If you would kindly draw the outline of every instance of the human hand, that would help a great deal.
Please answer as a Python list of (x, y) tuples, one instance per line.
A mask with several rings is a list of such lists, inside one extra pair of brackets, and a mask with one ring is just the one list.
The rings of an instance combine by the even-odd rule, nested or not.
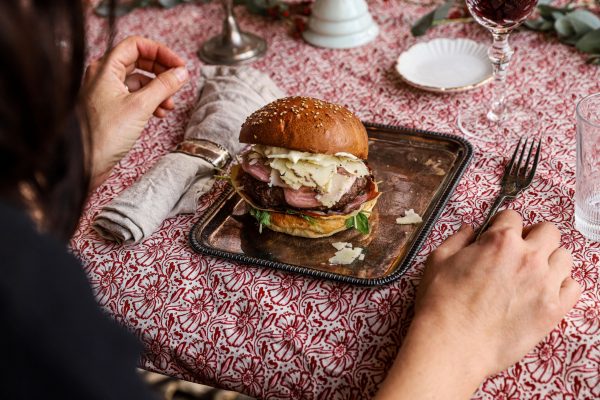
[(524, 229), (521, 217), (515, 211), (503, 211), (497, 215), (490, 227), (477, 242), (473, 243), (473, 229), (464, 226), (434, 251), (429, 258), (417, 295), (414, 318), (395, 362), (377, 395), (377, 399), (467, 399), (485, 377), (505, 369), (519, 360), (547, 334), (575, 304), (581, 294), (581, 287), (571, 277), (572, 258), (569, 252), (560, 246), (560, 233), (552, 223), (541, 223)]
[[(91, 158), (92, 166), (92, 187), (96, 186), (106, 178), (115, 164), (130, 150), (152, 115), (162, 118), (175, 107), (172, 95), (183, 86), (188, 79), (188, 73), (184, 66), (185, 62), (167, 47), (152, 40), (137, 36), (132, 36), (122, 41), (102, 58), (90, 64), (87, 69), (84, 80), (84, 102), (87, 120), (92, 140)], [(153, 76), (137, 72), (143, 71)]]
[(523, 223), (519, 214), (510, 209), (498, 214), (489, 228), (476, 243), (470, 243), (473, 237), (471, 228), (462, 229), (440, 246), (429, 258), (419, 290), (415, 307), (415, 320), (430, 319), (445, 327), (454, 344), (478, 360), (485, 375), (491, 375), (507, 368), (519, 360), (547, 334), (576, 303), (581, 293), (581, 288), (571, 277), (572, 259), (570, 253), (560, 246), (560, 232), (553, 224), (545, 222), (523, 229)]

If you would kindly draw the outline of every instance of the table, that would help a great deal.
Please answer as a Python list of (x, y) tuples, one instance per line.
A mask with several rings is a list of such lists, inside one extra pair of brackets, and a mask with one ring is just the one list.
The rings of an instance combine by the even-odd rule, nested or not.
[[(100, 306), (139, 337), (148, 349), (140, 364), (146, 369), (271, 399), (357, 399), (373, 394), (394, 358), (410, 320), (410, 311), (426, 255), (462, 223), (479, 224), (497, 189), (507, 145), (488, 145), (473, 139), (476, 150), (474, 160), (408, 273), (392, 285), (375, 288), (362, 288), (241, 265), (192, 253), (186, 237), (198, 215), (179, 216), (165, 221), (160, 230), (139, 245), (121, 246), (101, 240), (89, 227), (100, 208), (147, 170), (161, 155), (173, 148), (181, 136), (197, 92), (200, 63), (194, 54), (202, 42), (220, 30), (221, 13), (218, 4), (187, 4), (167, 10), (155, 9), (138, 10), (120, 19), (118, 39), (136, 33), (165, 42), (186, 59), (193, 79), (177, 96), (178, 109), (166, 120), (153, 120), (132, 150), (102, 186), (92, 195), (72, 243), (73, 252), (81, 258)], [(475, 399), (583, 399), (600, 397), (600, 298), (598, 294), (599, 245), (588, 242), (573, 228), (574, 161), (575, 153), (574, 105), (581, 96), (600, 91), (600, 68), (584, 64), (585, 56), (549, 37), (525, 31), (512, 36), (516, 51), (509, 80), (510, 91), (524, 97), (538, 111), (545, 136), (543, 155), (532, 188), (510, 206), (522, 213), (527, 223), (551, 220), (561, 228), (563, 245), (575, 254), (574, 276), (586, 288), (581, 300), (556, 329), (521, 361), (504, 373), (486, 380), (474, 395)], [(237, 9), (242, 26), (269, 39), (269, 54), (253, 66), (267, 72), (287, 93), (311, 95), (346, 105), (366, 121), (403, 125), (456, 134), (460, 134), (453, 123), (459, 107), (490, 99), (489, 87), (457, 95), (433, 95), (409, 88), (396, 76), (393, 66), (398, 54), (416, 42), (436, 37), (466, 37), (489, 43), (489, 35), (475, 24), (459, 24), (436, 28), (424, 38), (414, 39), (409, 32), (409, 24), (428, 9), (398, 0), (375, 0), (368, 4), (382, 32), (375, 42), (357, 49), (338, 51), (314, 48), (288, 35), (286, 25)], [(92, 16), (88, 24), (90, 57), (99, 56), (104, 48), (106, 21)], [(224, 187), (222, 182), (199, 202), (198, 214), (205, 210)]]

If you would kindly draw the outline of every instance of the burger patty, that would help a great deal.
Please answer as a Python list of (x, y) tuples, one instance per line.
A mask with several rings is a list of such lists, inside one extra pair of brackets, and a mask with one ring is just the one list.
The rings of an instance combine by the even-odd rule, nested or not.
[[(267, 183), (256, 179), (242, 170), (242, 175), (240, 178), (240, 183), (243, 187), (244, 192), (248, 194), (258, 205), (264, 208), (272, 208), (274, 209), (289, 208), (291, 207), (286, 203), (283, 189), (281, 187), (271, 186)], [(356, 179), (352, 187), (340, 199), (334, 206), (329, 208), (325, 206), (315, 207), (310, 210), (325, 211), (330, 210), (337, 211), (341, 211), (358, 196), (366, 193), (370, 177), (361, 177)]]
[(286, 204), (283, 188), (272, 186), (271, 188), (268, 183), (260, 181), (254, 178), (249, 174), (242, 170), (241, 172), (240, 183), (243, 187), (244, 192), (248, 194), (258, 205), (267, 208), (275, 208), (287, 205)]

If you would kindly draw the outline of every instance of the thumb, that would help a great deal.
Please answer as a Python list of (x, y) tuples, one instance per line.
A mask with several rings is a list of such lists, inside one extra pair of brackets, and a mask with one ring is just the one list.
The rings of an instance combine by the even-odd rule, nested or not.
[(176, 67), (178, 68), (173, 68), (159, 74), (145, 86), (134, 94), (144, 98), (144, 104), (148, 106), (149, 110), (146, 110), (152, 113), (164, 101), (174, 94), (187, 82), (189, 75), (185, 67)]

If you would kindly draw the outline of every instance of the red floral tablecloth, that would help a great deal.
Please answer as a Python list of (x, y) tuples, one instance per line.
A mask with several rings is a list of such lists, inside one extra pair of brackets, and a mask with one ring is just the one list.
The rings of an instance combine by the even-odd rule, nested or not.
[[(107, 182), (93, 194), (72, 243), (74, 252), (81, 257), (100, 305), (118, 321), (130, 328), (145, 344), (147, 351), (141, 363), (145, 368), (199, 382), (203, 382), (270, 399), (354, 399), (372, 396), (391, 364), (410, 320), (410, 311), (425, 256), (462, 223), (478, 224), (496, 192), (508, 146), (472, 141), (476, 149), (474, 160), (408, 274), (392, 285), (376, 288), (361, 288), (237, 264), (192, 253), (186, 237), (197, 218), (224, 188), (221, 182), (200, 201), (197, 214), (167, 219), (160, 230), (139, 245), (121, 246), (104, 241), (91, 230), (90, 223), (101, 207), (133, 182), (180, 139), (198, 89), (197, 82), (201, 65), (194, 53), (202, 42), (220, 30), (221, 12), (218, 4), (185, 5), (169, 10), (155, 9), (137, 10), (119, 20), (119, 38), (138, 33), (165, 42), (186, 59), (193, 79), (177, 96), (178, 108), (167, 120), (153, 120), (129, 155), (120, 163)], [(599, 67), (586, 65), (584, 56), (554, 39), (537, 33), (524, 31), (514, 35), (515, 56), (509, 81), (511, 92), (539, 111), (544, 137), (543, 156), (531, 189), (512, 204), (530, 224), (547, 219), (559, 225), (564, 246), (573, 252), (575, 261), (574, 277), (586, 288), (581, 300), (560, 325), (530, 353), (508, 371), (485, 381), (475, 395), (475, 399), (588, 399), (600, 397), (600, 299), (598, 292), (599, 245), (586, 241), (573, 227), (575, 167), (574, 108), (576, 101), (587, 94), (600, 91)], [(455, 118), (458, 108), (490, 99), (489, 87), (458, 95), (434, 95), (411, 89), (399, 80), (393, 67), (398, 54), (416, 42), (436, 37), (467, 37), (488, 43), (490, 35), (474, 24), (439, 27), (420, 40), (410, 36), (409, 26), (426, 8), (395, 0), (376, 0), (368, 4), (382, 32), (375, 42), (357, 49), (341, 51), (317, 49), (289, 36), (287, 25), (237, 10), (243, 27), (269, 38), (269, 54), (253, 66), (266, 71), (287, 93), (311, 95), (347, 105), (366, 121), (410, 126), (457, 134)], [(99, 56), (105, 45), (106, 21), (91, 15), (89, 25), (90, 57)]]

